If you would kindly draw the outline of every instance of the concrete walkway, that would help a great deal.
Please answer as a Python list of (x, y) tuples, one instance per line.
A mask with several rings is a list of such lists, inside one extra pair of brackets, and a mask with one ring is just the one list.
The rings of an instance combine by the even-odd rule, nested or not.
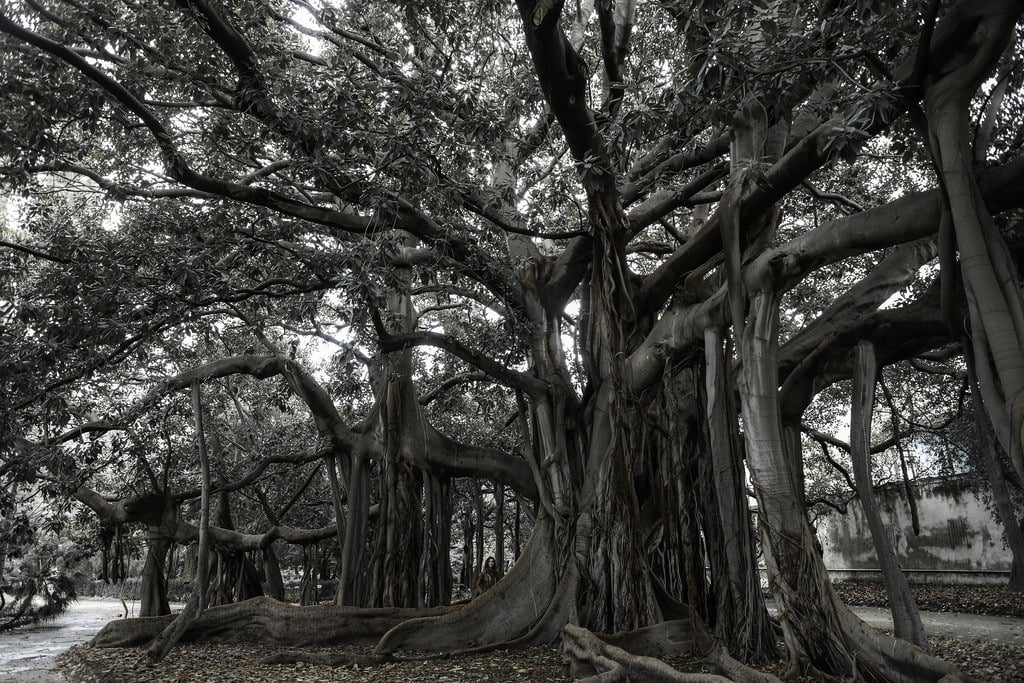
[[(1011, 646), (1024, 649), (1024, 618), (998, 617), (959, 613), (921, 612), (922, 621), (926, 632), (929, 636), (939, 636), (971, 642), (982, 641)], [(892, 630), (892, 621), (891, 612), (886, 608), (856, 607), (852, 610), (862, 619), (875, 628)]]
[[(71, 646), (89, 641), (108, 621), (124, 617), (124, 609), (119, 601), (86, 598), (74, 603), (70, 610), (55, 621), (43, 625), (0, 634), (0, 683), (45, 683), (59, 682), (64, 679), (51, 669), (57, 656)], [(956, 613), (921, 612), (927, 634), (955, 638), (969, 642), (978, 640), (1024, 648), (1024, 619)], [(887, 609), (856, 607), (853, 611), (873, 627), (892, 630), (891, 615)], [(136, 616), (138, 612), (132, 613), (133, 603), (129, 602), (129, 616)], [(181, 605), (177, 604), (171, 607), (180, 609)]]
[[(69, 610), (54, 621), (31, 627), (16, 629), (11, 632), (0, 633), (0, 683), (45, 683), (64, 680), (57, 673), (50, 670), (59, 654), (74, 645), (88, 641), (109, 621), (125, 617), (122, 602), (108, 599), (83, 598), (73, 603)], [(138, 603), (128, 601), (129, 616), (138, 616)]]

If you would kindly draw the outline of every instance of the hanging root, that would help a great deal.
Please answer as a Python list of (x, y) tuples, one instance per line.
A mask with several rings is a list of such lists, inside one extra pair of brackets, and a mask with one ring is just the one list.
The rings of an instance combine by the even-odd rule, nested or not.
[(653, 683), (729, 683), (730, 679), (715, 674), (685, 673), (678, 671), (659, 659), (647, 656), (637, 655), (605, 642), (588, 630), (568, 623), (563, 630), (563, 653), (569, 661), (573, 677), (589, 683), (609, 683), (641, 680)]
[(388, 655), (398, 650), (460, 653), (479, 650), (495, 645), (509, 645), (525, 633), (545, 615), (556, 594), (557, 582), (554, 575), (555, 559), (553, 525), (549, 518), (539, 518), (523, 555), (506, 577), (494, 587), (468, 604), (441, 616), (413, 619), (399, 624), (383, 635), (375, 650), (376, 655)]
[[(243, 602), (224, 605), (206, 610), (182, 635), (181, 642), (201, 640), (228, 642), (258, 642), (287, 646), (311, 646), (336, 644), (355, 639), (383, 634), (395, 625), (414, 617), (435, 616), (450, 611), (450, 607), (417, 609), (377, 608), (359, 608), (324, 605), (301, 607), (260, 596)], [(110, 621), (92, 640), (91, 645), (98, 647), (128, 647), (149, 644), (175, 617), (171, 615)]]

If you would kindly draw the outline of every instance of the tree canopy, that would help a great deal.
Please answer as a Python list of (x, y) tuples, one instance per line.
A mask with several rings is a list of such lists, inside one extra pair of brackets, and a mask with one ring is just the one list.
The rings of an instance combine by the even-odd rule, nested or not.
[[(562, 1), (442, 2), (187, 0), (176, 2), (0, 1), (0, 172), (7, 221), (0, 228), (0, 473), (11, 491), (36, 491), (94, 512), (108, 535), (130, 523), (148, 530), (145, 614), (166, 614), (166, 560), (172, 546), (195, 544), (219, 554), (222, 569), (181, 628), (258, 630), (259, 615), (278, 614), (294, 642), (379, 632), (377, 655), (563, 640), (580, 676), (629, 669), (670, 677), (653, 659), (686, 642), (735, 678), (776, 653), (775, 632), (761, 593), (755, 552), (762, 551), (791, 670), (882, 680), (934, 680), (956, 669), (926, 653), (905, 598), (898, 641), (869, 629), (842, 606), (814, 549), (807, 476), (837, 444), (852, 454), (846, 480), (868, 506), (872, 453), (965, 416), (975, 417), (993, 486), (1024, 480), (1024, 306), (1019, 275), (1024, 141), (1019, 1)], [(533, 532), (509, 575), (470, 604), (452, 606), (452, 530), (464, 505), (476, 506), (478, 539), (484, 532), (483, 502), (494, 508), (490, 535), (503, 558), (510, 501)], [(306, 623), (270, 603), (234, 603), (262, 591), (281, 598), (278, 554), (331, 546), (338, 611)], [(119, 645), (157, 635), (132, 624), (110, 627), (100, 642)], [(827, 436), (823, 422), (850, 411), (853, 433)], [(627, 640), (596, 640), (590, 632), (641, 634)], [(750, 525), (748, 479), (759, 521)]]

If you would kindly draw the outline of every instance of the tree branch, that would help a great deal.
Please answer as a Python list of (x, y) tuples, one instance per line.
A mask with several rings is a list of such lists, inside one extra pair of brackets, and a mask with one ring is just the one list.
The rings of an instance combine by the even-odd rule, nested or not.
[(450, 336), (432, 332), (420, 331), (395, 335), (388, 335), (382, 327), (378, 327), (380, 348), (385, 352), (393, 352), (417, 346), (430, 346), (446, 350), (503, 384), (512, 388), (519, 389), (532, 396), (540, 396), (546, 389), (546, 384), (528, 374), (512, 370), (500, 363), (468, 348)]

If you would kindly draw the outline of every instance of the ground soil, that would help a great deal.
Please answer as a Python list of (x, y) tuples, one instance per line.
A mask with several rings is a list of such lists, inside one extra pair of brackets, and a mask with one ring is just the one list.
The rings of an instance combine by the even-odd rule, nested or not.
[[(58, 667), (66, 679), (75, 683), (159, 682), (209, 680), (225, 683), (235, 681), (354, 681), (387, 683), (421, 681), (461, 682), (469, 681), (567, 681), (572, 680), (557, 647), (552, 646), (465, 656), (401, 660), (364, 668), (353, 666), (333, 668), (324, 665), (264, 663), (270, 658), (295, 651), (251, 644), (187, 643), (176, 648), (162, 663), (152, 668), (147, 662), (144, 648), (98, 649), (85, 646), (74, 647), (58, 659)], [(932, 652), (957, 664), (966, 673), (992, 683), (1024, 681), (1024, 647), (998, 645), (969, 638), (959, 639), (934, 637), (929, 639)], [(920, 585), (912, 587), (919, 604), (930, 611), (958, 611), (1012, 617), (1024, 617), (1024, 596), (997, 587), (947, 586)], [(880, 584), (846, 583), (836, 586), (850, 605), (884, 606), (884, 591)], [(369, 641), (337, 648), (304, 651), (325, 655), (338, 653), (367, 654), (373, 645)], [(671, 657), (670, 664), (686, 671), (710, 671), (701, 662)], [(781, 661), (762, 668), (782, 674)]]

